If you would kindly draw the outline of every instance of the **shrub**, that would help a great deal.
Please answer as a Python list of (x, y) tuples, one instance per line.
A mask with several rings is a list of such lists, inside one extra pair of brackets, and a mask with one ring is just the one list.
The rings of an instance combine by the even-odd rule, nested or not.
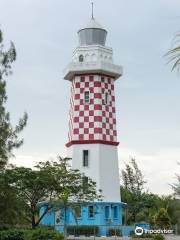
[(122, 236), (122, 232), (121, 229), (117, 228), (109, 228), (107, 234), (109, 236)]
[(43, 240), (63, 240), (63, 235), (60, 233), (56, 232), (53, 230), (46, 228), (36, 228), (38, 229), (30, 230), (17, 230), (19, 229), (6, 230), (0, 231), (0, 240)]
[(88, 236), (93, 235), (97, 235), (98, 231), (98, 227), (93, 225), (92, 226), (80, 225), (70, 225), (72, 226), (68, 226), (67, 229), (67, 234), (70, 235), (77, 235), (75, 236), (83, 235)]
[(163, 235), (159, 234), (154, 236), (153, 235), (153, 240), (165, 240), (165, 237)]
[(63, 236), (62, 234), (50, 229), (46, 228), (38, 228), (30, 231), (26, 231), (26, 239), (24, 240), (43, 240), (41, 239), (46, 240), (63, 240)]
[(0, 231), (0, 240), (26, 240), (24, 235), (24, 231), (22, 230), (17, 230), (13, 229), (15, 230), (11, 229), (13, 230), (6, 230)]

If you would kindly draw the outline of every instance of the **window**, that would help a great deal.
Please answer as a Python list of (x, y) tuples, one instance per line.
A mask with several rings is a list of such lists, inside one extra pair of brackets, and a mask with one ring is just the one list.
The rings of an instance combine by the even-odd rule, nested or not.
[(84, 59), (83, 55), (80, 55), (79, 58), (79, 62), (83, 62), (84, 60)]
[(80, 218), (81, 216), (81, 206), (77, 205), (78, 206), (74, 206), (73, 210), (75, 218)]
[(91, 81), (95, 80), (94, 79), (94, 76), (90, 76), (89, 79)]
[(88, 214), (89, 218), (93, 218), (94, 216), (94, 206), (89, 206), (88, 209)]
[(116, 206), (114, 206), (113, 211), (113, 218), (116, 219), (118, 218), (118, 207)]
[(89, 103), (89, 91), (85, 91), (84, 94), (84, 101), (85, 103)]
[(108, 104), (109, 102), (109, 95), (106, 91), (105, 96), (105, 104)]
[(110, 207), (109, 206), (105, 206), (105, 218), (108, 219), (109, 219), (110, 215)]
[(89, 151), (87, 150), (83, 150), (83, 167), (88, 167), (89, 165)]

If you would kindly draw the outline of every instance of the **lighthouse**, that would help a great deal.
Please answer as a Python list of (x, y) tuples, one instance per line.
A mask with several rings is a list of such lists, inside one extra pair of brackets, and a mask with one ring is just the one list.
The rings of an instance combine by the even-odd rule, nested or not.
[[(122, 220), (122, 207), (120, 193), (120, 186), (118, 162), (118, 147), (119, 143), (117, 137), (115, 95), (115, 83), (122, 75), (122, 67), (113, 62), (113, 52), (112, 48), (106, 46), (107, 30), (98, 23), (92, 15), (90, 22), (83, 28), (78, 31), (79, 44), (72, 54), (72, 58), (70, 62), (64, 70), (64, 79), (68, 81), (71, 86), (69, 120), (69, 126), (68, 141), (66, 145), (68, 149), (68, 154), (72, 159), (72, 168), (77, 169), (96, 182), (98, 189), (101, 189), (103, 198), (101, 203), (96, 202), (96, 207), (101, 205), (104, 209), (100, 211), (101, 215), (99, 224), (107, 224), (107, 219), (110, 219), (113, 224), (121, 224)], [(82, 219), (81, 224), (88, 224), (90, 219)], [(97, 218), (95, 222), (97, 225)]]
[(64, 72), (64, 79), (69, 81), (71, 85), (71, 93), (69, 119), (69, 130), (67, 146), (69, 155), (72, 159), (72, 166), (74, 169), (78, 169), (87, 176), (94, 180), (97, 184), (98, 189), (102, 189), (103, 201), (106, 202), (120, 202), (120, 187), (118, 163), (118, 147), (119, 143), (117, 139), (116, 118), (115, 95), (115, 82), (122, 74), (122, 67), (113, 63), (113, 53), (112, 48), (107, 47), (106, 44), (107, 31), (93, 17), (87, 25), (87, 26), (78, 31), (79, 45), (74, 51), (70, 62)]
[[(102, 200), (86, 203), (82, 203), (79, 210), (78, 217), (75, 218), (70, 208), (67, 212), (67, 224), (70, 228), (77, 229), (82, 228), (80, 232), (84, 231), (87, 226), (93, 228), (93, 233), (97, 233), (100, 236), (110, 235), (115, 229), (115, 233), (123, 231), (122, 222), (122, 210), (123, 206), (120, 195), (120, 184), (118, 162), (118, 147), (119, 143), (117, 138), (116, 119), (115, 92), (115, 83), (122, 75), (122, 67), (114, 63), (113, 58), (113, 52), (112, 48), (106, 46), (107, 30), (97, 22), (92, 13), (92, 17), (87, 25), (78, 31), (79, 44), (72, 54), (72, 58), (67, 66), (64, 70), (64, 78), (70, 86), (70, 97), (68, 135), (68, 139), (66, 145), (68, 152), (68, 157), (72, 157), (72, 168), (77, 169), (87, 177), (96, 182), (97, 188), (102, 191)], [(43, 220), (42, 224), (55, 226), (55, 230), (63, 231), (63, 221), (61, 214), (64, 209), (60, 209), (55, 212), (48, 213)], [(61, 221), (56, 221), (57, 216), (61, 216)]]

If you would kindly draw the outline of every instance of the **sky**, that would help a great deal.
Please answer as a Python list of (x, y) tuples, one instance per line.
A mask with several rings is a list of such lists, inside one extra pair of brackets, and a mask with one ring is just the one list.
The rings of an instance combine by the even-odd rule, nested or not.
[[(119, 165), (121, 170), (131, 157), (135, 158), (147, 181), (146, 188), (153, 193), (168, 194), (172, 192), (170, 185), (176, 181), (175, 174), (180, 172), (180, 168), (177, 164), (180, 158), (180, 75), (175, 72), (171, 72), (171, 66), (167, 64), (167, 60), (164, 56), (169, 49), (173, 46), (176, 33), (180, 30), (180, 0), (113, 0), (109, 1), (95, 0), (94, 14), (97, 21), (108, 30), (107, 45), (113, 48), (114, 54), (114, 62), (123, 66), (125, 74), (115, 84), (116, 98), (117, 123), (119, 146)], [(78, 45), (77, 31), (88, 23), (91, 15), (91, 0), (0, 0), (0, 27), (4, 33), (5, 46), (8, 47), (10, 40), (14, 42), (17, 52), (17, 60), (13, 65), (13, 75), (7, 79), (7, 86), (8, 100), (7, 107), (11, 114), (12, 121), (14, 125), (26, 110), (29, 116), (27, 127), (20, 136), (24, 138), (24, 145), (14, 152), (16, 157), (11, 159), (12, 163), (25, 166), (33, 166), (36, 162), (56, 158), (57, 155), (66, 156), (66, 150), (65, 143), (67, 142), (70, 83), (63, 79), (63, 70), (71, 60), (72, 52)]]

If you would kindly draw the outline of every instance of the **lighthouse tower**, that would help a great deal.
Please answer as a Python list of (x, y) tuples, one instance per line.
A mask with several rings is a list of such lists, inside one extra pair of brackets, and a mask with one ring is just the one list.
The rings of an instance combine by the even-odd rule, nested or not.
[(68, 152), (72, 159), (72, 167), (78, 169), (97, 183), (97, 187), (102, 190), (103, 200), (105, 202), (120, 202), (120, 187), (118, 163), (118, 152), (117, 148), (119, 143), (117, 139), (116, 120), (115, 95), (115, 82), (122, 74), (122, 67), (113, 63), (113, 53), (112, 49), (106, 46), (107, 31), (92, 17), (92, 18), (86, 27), (81, 29), (78, 31), (79, 45), (74, 51), (71, 61), (65, 70), (64, 75), (64, 79), (70, 81), (71, 85), (71, 97), (70, 102), (68, 143), (66, 145), (68, 148)]
[[(115, 81), (122, 76), (122, 67), (113, 63), (113, 53), (112, 49), (106, 46), (107, 31), (92, 17), (87, 26), (78, 31), (79, 43), (78, 47), (74, 50), (71, 61), (64, 71), (64, 79), (69, 81), (71, 88), (71, 92), (69, 118), (69, 131), (67, 144), (68, 154), (72, 159), (72, 165), (73, 169), (78, 169), (88, 177), (95, 181), (98, 189), (102, 189), (102, 201), (83, 203), (80, 206), (78, 217), (75, 218), (70, 208), (66, 211), (66, 221), (67, 225), (74, 229), (84, 227), (84, 225), (94, 227), (93, 232), (97, 229), (98, 236), (110, 235), (110, 227), (123, 232), (122, 223), (122, 213), (123, 203), (121, 203), (120, 192), (119, 170), (118, 165), (118, 147), (119, 143), (117, 139), (116, 120), (115, 95)], [(53, 212), (49, 212), (42, 220), (42, 224), (55, 226), (55, 229), (63, 232), (63, 225), (64, 221), (63, 208)], [(41, 208), (41, 214), (44, 210), (45, 206)]]

